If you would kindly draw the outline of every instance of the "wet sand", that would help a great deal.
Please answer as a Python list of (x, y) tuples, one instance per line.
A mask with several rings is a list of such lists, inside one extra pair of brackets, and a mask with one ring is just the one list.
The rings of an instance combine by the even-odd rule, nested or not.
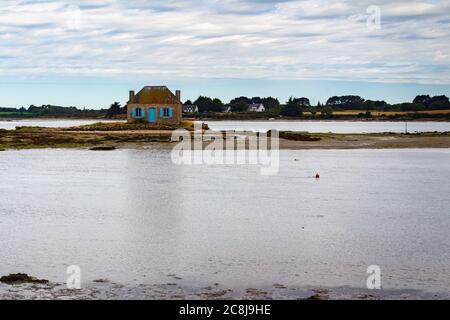
[(415, 290), (391, 290), (387, 289), (377, 290), (349, 287), (337, 287), (333, 288), (321, 287), (297, 287), (279, 284), (261, 288), (228, 288), (216, 283), (206, 287), (197, 287), (181, 285), (174, 281), (163, 284), (148, 285), (144, 284), (132, 285), (124, 285), (106, 280), (97, 280), (84, 286), (79, 290), (68, 290), (65, 284), (32, 284), (10, 285), (0, 284), (0, 300), (419, 300), (445, 300), (450, 299), (449, 295), (445, 293), (431, 293)]
[(300, 150), (305, 149), (391, 149), (414, 148), (450, 148), (450, 134), (433, 133), (415, 134), (410, 135), (400, 134), (316, 134), (310, 135), (322, 139), (319, 141), (297, 141), (282, 139), (280, 141), (280, 149)]

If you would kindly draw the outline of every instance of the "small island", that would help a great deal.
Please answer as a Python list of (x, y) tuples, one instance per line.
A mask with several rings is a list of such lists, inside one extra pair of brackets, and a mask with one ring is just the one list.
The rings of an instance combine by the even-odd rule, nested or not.
[[(103, 146), (112, 146), (116, 148), (141, 148), (149, 143), (161, 143), (170, 147), (174, 142), (172, 138), (173, 131), (179, 128), (194, 131), (194, 121), (184, 120), (178, 125), (153, 125), (142, 123), (98, 123), (78, 127), (62, 128), (19, 127), (14, 130), (0, 130), (0, 149), (26, 149), (49, 148), (89, 148)], [(280, 149), (371, 149), (394, 148), (450, 148), (450, 132), (436, 133), (416, 133), (412, 134), (390, 133), (348, 134), (289, 132), (281, 131), (279, 135), (280, 139)], [(203, 131), (208, 130), (207, 126), (203, 125)], [(205, 145), (211, 142), (204, 141)]]

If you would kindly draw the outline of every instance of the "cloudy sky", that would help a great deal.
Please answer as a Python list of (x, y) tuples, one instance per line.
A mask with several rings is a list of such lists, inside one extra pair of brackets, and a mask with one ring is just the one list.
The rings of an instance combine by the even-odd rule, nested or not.
[(194, 98), (199, 94), (217, 96), (225, 100), (237, 95), (270, 95), (285, 99), (290, 96), (307, 96), (314, 100), (325, 100), (331, 94), (359, 94), (369, 98), (378, 98), (393, 102), (410, 100), (414, 95), (422, 93), (450, 95), (450, 0), (396, 0), (343, 0), (339, 1), (269, 0), (77, 0), (1, 0), (0, 13), (0, 106), (51, 103), (63, 105), (77, 104), (92, 107), (104, 107), (115, 100), (125, 102), (129, 89), (139, 90), (143, 85), (164, 84), (182, 90), (185, 98)]

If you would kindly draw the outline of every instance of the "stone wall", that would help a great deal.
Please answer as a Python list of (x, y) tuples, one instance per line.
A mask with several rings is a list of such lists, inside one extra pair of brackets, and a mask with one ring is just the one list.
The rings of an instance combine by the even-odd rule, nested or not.
[[(180, 125), (182, 118), (182, 104), (128, 104), (127, 117), (129, 123), (134, 123), (138, 121), (144, 121), (149, 122), (149, 108), (156, 108), (156, 124)], [(172, 108), (172, 118), (160, 118), (160, 108)], [(144, 117), (140, 118), (132, 118), (132, 112), (133, 108), (141, 108), (145, 110)]]

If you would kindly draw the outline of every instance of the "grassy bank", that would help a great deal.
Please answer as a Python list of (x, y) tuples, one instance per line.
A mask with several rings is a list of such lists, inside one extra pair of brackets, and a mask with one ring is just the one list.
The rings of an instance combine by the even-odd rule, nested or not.
[(74, 131), (57, 129), (24, 127), (14, 131), (7, 131), (5, 130), (0, 132), (0, 149), (27, 149), (50, 148), (89, 148), (97, 146), (107, 146), (126, 145), (139, 143), (160, 142), (170, 142), (171, 131), (150, 131), (146, 132), (138, 131), (114, 131), (114, 133), (109, 133), (109, 131), (96, 131), (90, 130), (84, 131), (78, 129)]
[(144, 123), (131, 124), (125, 123), (97, 123), (83, 126), (67, 128), (16, 127), (16, 130), (0, 130), (0, 149), (27, 149), (50, 148), (90, 148), (100, 146), (127, 146), (146, 143), (157, 142), (161, 142), (170, 143), (173, 130), (178, 129), (194, 130), (194, 122), (190, 121), (184, 121), (180, 126), (175, 126), (151, 125)]
[(140, 130), (155, 131), (172, 131), (177, 129), (181, 129), (194, 130), (194, 121), (189, 120), (185, 120), (179, 125), (159, 125), (151, 124), (147, 122), (135, 123), (120, 122), (116, 123), (112, 122), (100, 122), (88, 125), (76, 127), (68, 128), (64, 130), (68, 131), (106, 131), (136, 131)]

